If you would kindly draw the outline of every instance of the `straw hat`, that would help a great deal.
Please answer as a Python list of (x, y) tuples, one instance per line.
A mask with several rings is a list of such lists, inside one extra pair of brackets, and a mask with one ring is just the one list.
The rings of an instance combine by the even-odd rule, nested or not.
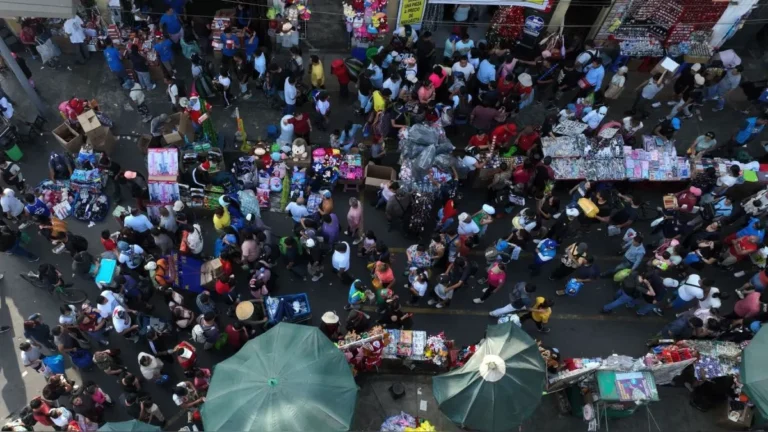
[(338, 324), (339, 320), (339, 316), (334, 313), (335, 312), (329, 311), (322, 315), (321, 319), (323, 323), (331, 325), (334, 324)]
[(235, 314), (238, 320), (244, 320), (249, 319), (253, 315), (254, 309), (254, 305), (249, 301), (244, 301), (239, 303), (236, 307)]
[(531, 87), (532, 85), (532, 79), (530, 75), (526, 73), (522, 73), (524, 74), (519, 75), (518, 79), (519, 83), (525, 87)]

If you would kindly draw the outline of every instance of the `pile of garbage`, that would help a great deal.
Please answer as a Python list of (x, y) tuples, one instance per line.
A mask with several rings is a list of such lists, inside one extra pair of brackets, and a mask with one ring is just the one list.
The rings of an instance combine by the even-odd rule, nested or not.
[(449, 171), (456, 166), (457, 161), (451, 154), (455, 147), (447, 137), (444, 128), (439, 125), (417, 124), (406, 129), (401, 129), (399, 147), (401, 158), (401, 165), (409, 165), (412, 179), (419, 180), (424, 178), (432, 167), (436, 166), (444, 171)]

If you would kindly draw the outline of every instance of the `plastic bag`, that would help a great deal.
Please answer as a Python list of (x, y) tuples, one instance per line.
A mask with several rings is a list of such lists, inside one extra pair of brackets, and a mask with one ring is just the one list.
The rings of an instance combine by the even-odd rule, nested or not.
[(434, 159), (433, 165), (439, 168), (444, 171), (450, 171), (455, 165), (455, 158), (448, 154), (438, 154)]
[(439, 143), (439, 133), (435, 128), (422, 124), (413, 125), (409, 130), (408, 141), (412, 144), (427, 146)]
[(631, 272), (631, 269), (623, 269), (615, 273), (613, 278), (614, 282), (621, 282), (628, 277)]
[(570, 279), (566, 285), (565, 289), (565, 293), (570, 296), (576, 296), (580, 290), (583, 287), (583, 283), (578, 281), (574, 278)]
[(607, 233), (609, 237), (614, 236), (621, 234), (621, 230), (622, 229), (617, 226), (613, 225), (608, 225), (607, 229)]
[(442, 142), (438, 144), (435, 146), (436, 152), (436, 154), (440, 155), (445, 154), (450, 154), (456, 149), (450, 141), (445, 141), (447, 142)]
[(419, 155), (414, 162), (414, 167), (418, 168), (422, 170), (427, 170), (432, 167), (434, 160), (436, 156), (436, 146), (429, 146), (423, 151)]

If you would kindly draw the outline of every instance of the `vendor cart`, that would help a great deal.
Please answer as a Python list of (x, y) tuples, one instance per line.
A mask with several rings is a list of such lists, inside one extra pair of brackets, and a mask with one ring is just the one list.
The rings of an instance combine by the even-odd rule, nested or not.
[(280, 322), (284, 321), (294, 323), (306, 322), (312, 318), (310, 306), (307, 293), (299, 293), (280, 296), (266, 296), (265, 302), (268, 321), (266, 325), (268, 327), (273, 326)]

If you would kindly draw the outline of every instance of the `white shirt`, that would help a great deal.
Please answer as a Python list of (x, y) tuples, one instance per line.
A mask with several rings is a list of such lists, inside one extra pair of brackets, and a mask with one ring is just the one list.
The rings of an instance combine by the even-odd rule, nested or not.
[(97, 304), (96, 307), (99, 313), (102, 318), (107, 319), (111, 317), (114, 310), (119, 304), (113, 292), (109, 290), (105, 290), (100, 293), (101, 296), (106, 298), (109, 301), (105, 304)]
[(78, 16), (76, 16), (67, 20), (66, 20), (63, 26), (64, 31), (70, 36), (71, 43), (75, 44), (84, 42), (86, 36), (83, 27), (83, 20)]
[(725, 186), (730, 187), (736, 184), (737, 180), (737, 178), (730, 175), (722, 175), (724, 176), (720, 176), (717, 180), (717, 186)]
[(476, 223), (470, 219), (469, 222), (460, 222), (457, 231), (459, 235), (470, 235), (479, 234), (480, 230)]
[(600, 124), (606, 115), (600, 114), (598, 110), (593, 110), (583, 117), (582, 121), (588, 125), (591, 130), (597, 129)]
[(191, 250), (193, 254), (198, 254), (202, 252), (203, 248), (203, 241), (201, 231), (199, 224), (194, 224), (193, 227), (194, 227), (193, 232), (189, 233), (187, 237), (187, 243)]
[(117, 333), (121, 333), (127, 329), (131, 326), (131, 320), (130, 315), (126, 312), (126, 319), (124, 320), (119, 318), (116, 314), (120, 311), (126, 311), (122, 306), (117, 306), (112, 313), (112, 317), (113, 323), (114, 328)]
[(463, 55), (467, 55), (471, 50), (475, 46), (473, 40), (470, 40), (466, 42), (460, 40), (455, 43), (456, 51)]
[(348, 270), (350, 265), (350, 252), (351, 248), (347, 242), (341, 242), (346, 245), (346, 252), (341, 253), (336, 251), (335, 250), (332, 256), (332, 264), (334, 268), (338, 271), (343, 270)]
[(391, 98), (394, 100), (399, 96), (402, 80), (395, 82), (390, 78), (384, 81), (382, 88), (385, 89), (390, 89), (392, 93)]
[(178, 93), (178, 88), (176, 84), (172, 84), (167, 87), (167, 93), (169, 96), (170, 100), (173, 105), (176, 105), (179, 92)]
[(182, 382), (176, 385), (176, 387), (180, 387), (184, 388), (188, 390), (188, 394), (185, 396), (179, 396), (175, 394), (174, 393), (172, 397), (174, 402), (177, 406), (180, 406), (188, 401), (190, 391), (192, 390), (183, 382)]
[(4, 97), (0, 99), (0, 107), (1, 105), (4, 110), (3, 114), (6, 119), (11, 119), (14, 113), (14, 109), (12, 104), (7, 100), (8, 99)]
[(143, 233), (150, 230), (155, 227), (153, 225), (147, 216), (143, 214), (140, 214), (135, 216), (133, 215), (126, 216), (124, 219), (124, 226), (130, 228), (135, 231), (139, 233)]
[(118, 262), (122, 264), (126, 264), (130, 269), (134, 269), (141, 265), (144, 259), (136, 261), (132, 259), (132, 255), (144, 255), (144, 249), (137, 245), (130, 245), (129, 249), (126, 254), (126, 252), (120, 252), (118, 259)]
[(3, 196), (0, 200), (0, 206), (3, 212), (11, 214), (11, 216), (16, 217), (22, 214), (24, 210), (24, 206), (22, 202), (18, 198), (9, 196)]
[(412, 283), (412, 287), (418, 292), (420, 296), (424, 296), (426, 293), (428, 285), (428, 281), (420, 282), (416, 280)]
[(264, 53), (260, 55), (256, 56), (254, 60), (254, 69), (261, 75), (265, 74), (267, 69), (266, 60)]
[(718, 288), (711, 288), (707, 297), (700, 300), (699, 305), (700, 303), (700, 308), (705, 309), (719, 309), (722, 305), (720, 298), (713, 297), (713, 294), (721, 292)]
[(700, 286), (700, 281), (701, 279), (699, 275), (693, 274), (688, 277), (678, 288), (678, 295), (682, 300), (686, 301), (690, 301), (694, 299), (702, 299), (704, 296), (703, 290)]
[(465, 80), (468, 80), (471, 75), (475, 73), (475, 68), (471, 63), (467, 62), (466, 66), (462, 67), (460, 62), (456, 62), (452, 67), (452, 71), (455, 73), (458, 72), (462, 72), (464, 76)]
[(633, 127), (631, 122), (632, 118), (630, 117), (625, 117), (622, 121), (623, 126), (629, 135), (634, 135), (636, 132), (644, 127), (643, 123), (641, 121), (637, 127)]
[(474, 171), (476, 168), (475, 164), (476, 165), (478, 161), (477, 159), (471, 156), (467, 155), (465, 155), (461, 160), (462, 164), (471, 171)]
[(61, 428), (66, 428), (66, 427), (72, 419), (72, 413), (66, 408), (60, 407), (62, 408), (55, 408), (50, 411), (57, 411), (60, 415), (56, 418), (51, 418), (51, 421), (57, 426)]
[(382, 183), (380, 186), (382, 190), (382, 197), (387, 201), (389, 201), (395, 194), (396, 193), (389, 188), (389, 187), (386, 183)]
[(319, 100), (316, 103), (316, 111), (322, 115), (326, 115), (328, 112), (330, 108), (330, 102), (326, 100), (327, 101), (323, 101)]
[(596, 58), (597, 56), (596, 57), (597, 50), (593, 49), (592, 50), (588, 50), (583, 52), (576, 57), (576, 62), (580, 64), (583, 67), (587, 65), (587, 64), (590, 60), (590, 58)]
[(39, 348), (34, 345), (32, 345), (30, 341), (26, 341), (30, 343), (31, 347), (26, 351), (21, 351), (20, 356), (21, 356), (22, 364), (25, 366), (30, 366), (34, 362), (40, 360), (42, 354)]
[(296, 103), (297, 91), (295, 86), (289, 83), (289, 78), (286, 78), (284, 89), (285, 102), (289, 105), (295, 105)]

